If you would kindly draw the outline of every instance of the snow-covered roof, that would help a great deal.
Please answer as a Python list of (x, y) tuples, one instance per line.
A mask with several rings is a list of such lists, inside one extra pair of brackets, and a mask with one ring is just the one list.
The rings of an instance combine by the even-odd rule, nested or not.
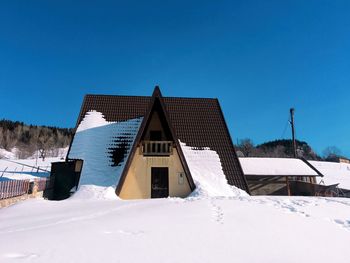
[(270, 158), (248, 157), (240, 157), (239, 160), (241, 164), (243, 171), (245, 175), (253, 175), (276, 176), (318, 176), (317, 172), (311, 168), (303, 161), (299, 159), (291, 158)]
[(180, 146), (183, 152), (185, 157), (192, 176), (194, 181), (196, 185), (196, 189), (192, 196), (244, 196), (248, 194), (246, 192), (234, 186), (229, 185), (223, 171), (222, 164), (218, 154), (214, 151), (207, 147), (205, 148), (197, 149), (196, 147), (192, 147), (188, 146), (184, 143), (180, 142)]
[[(118, 184), (122, 172), (132, 146), (134, 142), (142, 121), (142, 117), (120, 122), (110, 122), (106, 121), (102, 113), (95, 111), (88, 111), (79, 125), (75, 134), (69, 154), (67, 158), (74, 159), (83, 159), (84, 162), (79, 184), (80, 185), (114, 186)], [(113, 156), (113, 150), (122, 146), (125, 150), (119, 163), (114, 163)]]
[(346, 189), (350, 189), (350, 164), (344, 163), (327, 162), (321, 161), (309, 161), (313, 166), (321, 172), (324, 176), (323, 178), (319, 178), (319, 182), (323, 181), (325, 185), (339, 184), (339, 187), (342, 188)]
[[(80, 179), (79, 185), (116, 186), (119, 181), (131, 149), (141, 125), (142, 118), (133, 119), (123, 122), (110, 122), (106, 121), (102, 113), (95, 111), (91, 111), (86, 113), (85, 117), (78, 127), (68, 157), (72, 159), (83, 159), (84, 161), (82, 172)], [(197, 149), (180, 142), (180, 146), (183, 152), (190, 170), (195, 180), (197, 191), (192, 195), (211, 196), (230, 196), (247, 195), (244, 191), (228, 184), (222, 166), (219, 156), (216, 152), (208, 148)], [(117, 165), (113, 164), (111, 153), (112, 149), (117, 147), (118, 138), (123, 138), (126, 148), (124, 159)]]
[(230, 135), (219, 103), (217, 99), (209, 98), (195, 98), (165, 97), (161, 96), (159, 89), (157, 94), (157, 86), (152, 96), (128, 96), (106, 95), (86, 95), (77, 121), (77, 126), (81, 124), (87, 112), (94, 110), (101, 113), (107, 122), (120, 122), (141, 117), (146, 118), (153, 100), (156, 97), (160, 98), (168, 116), (168, 121), (172, 127), (176, 138), (187, 145), (193, 147), (201, 148), (208, 147), (219, 155), (224, 173), (230, 185), (234, 185), (244, 190), (249, 190), (241, 170), (238, 159), (235, 153)]

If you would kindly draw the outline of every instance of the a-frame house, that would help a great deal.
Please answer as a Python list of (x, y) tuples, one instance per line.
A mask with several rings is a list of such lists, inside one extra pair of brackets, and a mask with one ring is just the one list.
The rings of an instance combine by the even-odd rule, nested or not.
[(154, 91), (146, 114), (143, 120), (121, 175), (121, 177), (116, 189), (116, 194), (124, 199), (137, 198), (159, 198), (171, 196), (186, 197), (195, 189), (195, 185), (178, 140), (169, 120), (168, 114), (167, 114), (159, 87), (156, 87)]
[(207, 170), (216, 167), (211, 173), (210, 177), (220, 176), (224, 178), (225, 184), (233, 185), (247, 192), (249, 191), (226, 124), (218, 100), (209, 98), (189, 98), (163, 97), (159, 87), (155, 87), (152, 96), (86, 95), (77, 121), (76, 130), (66, 158), (66, 162), (79, 159), (83, 161), (79, 185), (90, 184), (108, 186), (114, 185), (118, 196), (123, 199), (157, 198), (170, 196), (179, 197), (186, 197), (193, 191), (201, 178), (205, 178)]

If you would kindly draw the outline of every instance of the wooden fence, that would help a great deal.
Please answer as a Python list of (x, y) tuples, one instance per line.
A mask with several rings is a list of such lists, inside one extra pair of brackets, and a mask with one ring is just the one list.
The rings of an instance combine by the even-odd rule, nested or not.
[(8, 180), (6, 181), (1, 181), (0, 184), (0, 200), (23, 195), (28, 193), (29, 192), (30, 184), (30, 180)]

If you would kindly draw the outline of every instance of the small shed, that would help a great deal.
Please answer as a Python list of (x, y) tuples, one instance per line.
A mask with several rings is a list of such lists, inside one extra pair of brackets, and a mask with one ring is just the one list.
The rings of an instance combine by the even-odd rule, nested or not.
[(296, 193), (289, 182), (304, 182), (314, 184), (316, 183), (316, 177), (322, 177), (323, 175), (305, 159), (293, 158), (270, 158), (248, 157), (241, 157), (239, 158), (251, 195), (289, 195)]

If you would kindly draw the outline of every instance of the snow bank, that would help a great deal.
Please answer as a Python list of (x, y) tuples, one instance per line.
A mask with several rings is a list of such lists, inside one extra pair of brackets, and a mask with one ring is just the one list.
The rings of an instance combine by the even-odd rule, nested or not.
[(240, 157), (239, 160), (241, 164), (244, 174), (249, 175), (284, 175), (317, 176), (318, 174), (300, 159), (288, 158), (265, 158), (255, 157), (257, 158), (251, 157)]
[(14, 150), (10, 151), (8, 151), (2, 148), (0, 148), (0, 159), (15, 159), (16, 157), (16, 152)]
[(323, 181), (326, 185), (339, 184), (339, 187), (345, 189), (350, 189), (350, 164), (342, 163), (329, 162), (319, 161), (309, 161), (313, 166), (321, 172), (324, 176), (323, 178), (318, 178), (319, 182)]
[[(142, 118), (133, 119), (122, 122), (107, 122), (101, 112), (91, 111), (86, 113), (84, 118), (78, 127), (71, 148), (68, 158), (75, 159), (83, 159), (84, 161), (79, 185), (114, 186), (118, 183), (131, 147), (134, 141), (142, 121)], [(113, 149), (119, 148), (124, 146), (125, 150), (124, 157), (119, 164), (115, 164), (113, 161)]]
[(239, 198), (215, 197), (179, 200), (174, 198), (169, 199), (116, 201), (104, 200), (68, 200), (57, 202), (34, 198), (7, 208), (0, 209), (0, 263), (27, 262), (43, 263), (80, 262), (88, 263), (105, 262), (151, 263), (158, 262), (205, 263), (209, 262), (232, 263), (308, 263), (312, 262), (323, 263), (333, 262), (349, 263), (350, 224), (349, 220), (350, 200), (341, 198), (291, 197), (243, 197)]
[[(62, 158), (60, 159), (64, 160), (67, 154), (69, 147), (69, 146), (61, 148), (56, 148), (47, 150), (45, 154), (46, 158), (55, 157)], [(40, 153), (39, 151), (35, 151), (33, 155), (26, 159), (40, 159)]]
[[(10, 150), (12, 151), (8, 151), (2, 148), (0, 148), (0, 160), (2, 159), (21, 160), (25, 160), (23, 159), (19, 159), (19, 157), (24, 155), (20, 153), (22, 152), (17, 148), (15, 147)], [(62, 148), (56, 148), (47, 150), (45, 154), (46, 158), (59, 157), (64, 159), (67, 153), (69, 146)], [(32, 155), (25, 159), (39, 159), (40, 157), (40, 153), (37, 149)]]
[(104, 187), (93, 185), (81, 185), (78, 191), (68, 199), (71, 200), (88, 200), (86, 199), (95, 200), (115, 200), (119, 199), (115, 193), (115, 188), (111, 187)]
[(225, 174), (224, 174), (219, 156), (215, 151), (206, 148), (199, 150), (193, 147), (188, 146), (180, 141), (180, 145), (183, 152), (188, 165), (192, 176), (196, 185), (196, 189), (191, 196), (198, 196), (202, 197), (209, 196), (247, 196), (248, 194), (244, 191), (236, 187), (229, 185), (226, 178)]

